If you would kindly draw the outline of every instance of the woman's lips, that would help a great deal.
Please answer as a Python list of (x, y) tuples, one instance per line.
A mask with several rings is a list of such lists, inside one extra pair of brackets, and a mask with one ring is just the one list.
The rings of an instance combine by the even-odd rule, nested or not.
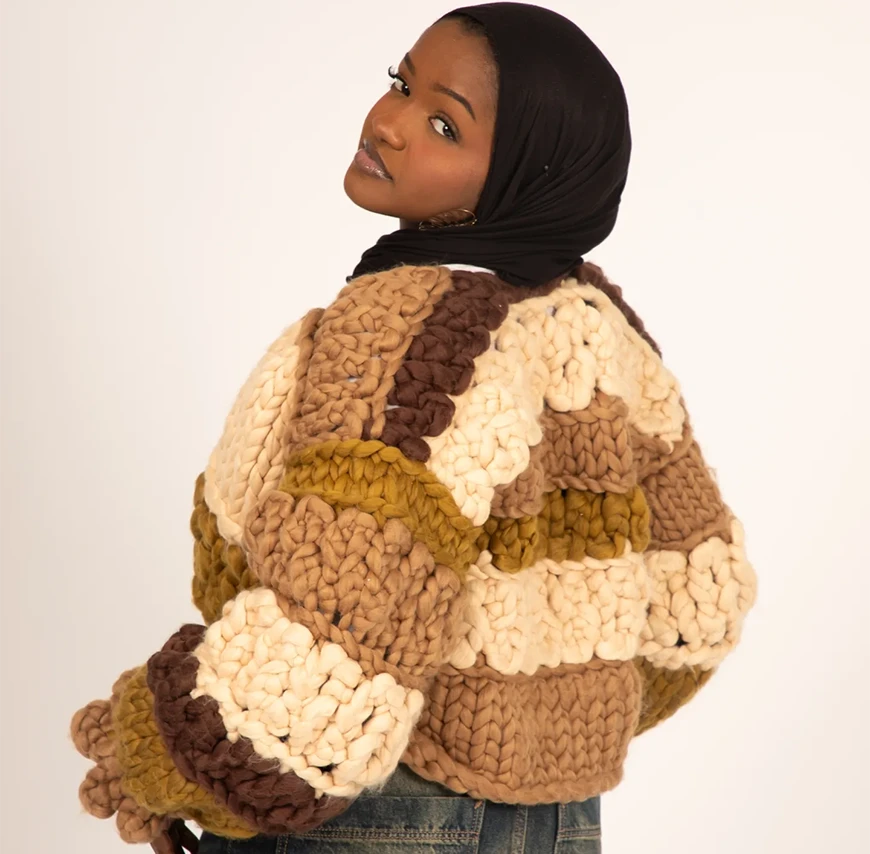
[(364, 140), (363, 147), (356, 152), (352, 162), (360, 169), (367, 174), (377, 177), (384, 180), (391, 180), (391, 176), (384, 166), (383, 162), (376, 152), (372, 150), (370, 155), (368, 143)]

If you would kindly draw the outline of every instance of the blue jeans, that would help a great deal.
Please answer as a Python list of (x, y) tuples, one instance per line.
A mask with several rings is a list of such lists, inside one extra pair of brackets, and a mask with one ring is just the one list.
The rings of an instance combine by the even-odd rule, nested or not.
[(248, 840), (231, 840), (204, 833), (200, 845), (200, 854), (393, 854), (601, 854), (600, 795), (575, 803), (528, 806), (482, 801), (454, 793), (439, 784), (422, 779), (401, 763), (380, 793), (362, 794), (345, 812), (310, 832), (276, 837), (258, 836)]

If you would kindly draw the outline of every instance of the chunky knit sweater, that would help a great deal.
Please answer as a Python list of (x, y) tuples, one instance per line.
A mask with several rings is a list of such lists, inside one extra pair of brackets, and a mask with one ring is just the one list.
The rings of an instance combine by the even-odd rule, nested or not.
[(630, 741), (687, 702), (739, 641), (743, 618), (755, 600), (756, 577), (745, 556), (742, 526), (724, 501), (693, 434), (680, 387), (637, 317), (597, 267), (585, 263), (572, 275), (531, 291), (508, 285), (492, 274), (440, 266), (403, 266), (351, 280), (327, 309), (315, 309), (280, 334), (250, 374), (225, 422), (224, 431), (194, 489), (194, 599), (205, 625), (184, 625), (144, 664), (120, 675), (109, 699), (92, 702), (76, 714), (71, 729), (78, 750), (95, 762), (79, 792), (87, 811), (104, 818), (115, 814), (122, 838), (180, 851), (187, 819), (228, 838), (304, 832), (343, 812), (363, 790), (381, 787), (401, 761), (419, 775), (474, 798), (526, 804), (583, 800), (618, 784)]

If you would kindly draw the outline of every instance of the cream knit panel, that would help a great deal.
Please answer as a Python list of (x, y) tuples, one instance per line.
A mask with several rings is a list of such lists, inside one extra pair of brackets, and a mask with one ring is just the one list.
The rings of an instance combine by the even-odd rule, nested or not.
[(369, 678), (339, 643), (316, 642), (308, 628), (285, 617), (274, 591), (263, 587), (243, 592), (224, 606), (222, 618), (211, 625), (193, 655), (200, 661), (193, 698), (206, 695), (216, 701), (230, 742), (246, 737), (260, 757), (277, 760), (281, 773), (293, 772), (321, 794), (354, 797), (365, 787), (380, 784), (394, 771), (423, 708), (424, 696), (419, 690), (402, 688), (388, 672)]
[(205, 471), (204, 498), (208, 508), (215, 514), (219, 533), (229, 544), (241, 545), (244, 520), (247, 513), (266, 492), (278, 486), (284, 470), (284, 437), (290, 420), (293, 416), (300, 352), (300, 337), (302, 330), (312, 327), (321, 310), (317, 309), (287, 328), (270, 346), (251, 373), (240, 391), (226, 420), (222, 437), (212, 453)]
[(592, 400), (596, 387), (627, 402), (629, 424), (642, 434), (661, 439), (670, 449), (682, 435), (685, 413), (681, 404), (679, 384), (647, 342), (643, 340), (605, 294), (590, 285), (582, 285), (571, 277), (550, 295), (531, 298), (512, 305), (504, 323), (491, 335), (491, 347), (475, 360), (474, 378), (465, 393), (452, 397), (456, 408), (451, 424), (437, 437), (425, 437), (432, 451), (427, 466), (450, 490), (463, 514), (479, 526), (489, 517), (495, 487), (513, 481), (529, 464), (530, 448), (543, 439), (539, 419), (545, 405), (559, 413), (585, 409)]
[(487, 665), (504, 674), (534, 674), (538, 668), (589, 662), (594, 657), (606, 660), (628, 660), (640, 655), (657, 666), (675, 669), (692, 664), (711, 670), (739, 643), (743, 620), (756, 598), (756, 575), (745, 556), (742, 525), (732, 517), (730, 545), (717, 535), (706, 539), (687, 554), (676, 550), (651, 550), (641, 554), (631, 551), (629, 544), (621, 557), (603, 560), (560, 561), (544, 559), (516, 573), (505, 573), (493, 567), (491, 554), (486, 549), (468, 570), (463, 595), (463, 611), (458, 630), (459, 641), (447, 662), (458, 669), (473, 668), (478, 653), (483, 653)]
[(639, 654), (657, 666), (676, 669), (686, 665), (697, 665), (705, 670), (716, 667), (739, 642), (744, 618), (756, 600), (757, 584), (755, 571), (745, 556), (743, 524), (732, 516), (730, 545), (718, 536), (709, 537), (687, 553), (676, 550), (649, 550), (644, 556), (651, 583), (651, 596), (648, 619), (641, 636)]
[(460, 640), (448, 663), (459, 669), (473, 667), (478, 653), (484, 653), (487, 665), (503, 674), (534, 674), (538, 668), (589, 662), (594, 657), (610, 660), (630, 660), (636, 655), (649, 601), (649, 586), (642, 555), (632, 551), (628, 543), (624, 554), (617, 558), (598, 560), (587, 556), (581, 561), (544, 559), (516, 573), (505, 573), (493, 567), (491, 554), (485, 550), (467, 572), (463, 618), (459, 630)]

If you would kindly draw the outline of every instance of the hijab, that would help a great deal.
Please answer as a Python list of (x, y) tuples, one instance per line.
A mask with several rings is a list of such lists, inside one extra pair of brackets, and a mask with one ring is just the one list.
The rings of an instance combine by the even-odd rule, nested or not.
[(490, 268), (511, 285), (534, 287), (569, 273), (583, 261), (582, 255), (598, 245), (612, 232), (627, 176), (631, 144), (627, 104), (620, 78), (599, 49), (573, 22), (555, 12), (531, 4), (500, 2), (456, 8), (438, 20), (466, 15), (482, 27), (495, 58), (499, 80), (495, 130), (488, 174), (476, 209), (477, 223), (469, 226), (449, 226), (431, 229), (403, 228), (383, 236), (363, 254), (350, 278), (403, 264), (435, 264), (457, 262)]

